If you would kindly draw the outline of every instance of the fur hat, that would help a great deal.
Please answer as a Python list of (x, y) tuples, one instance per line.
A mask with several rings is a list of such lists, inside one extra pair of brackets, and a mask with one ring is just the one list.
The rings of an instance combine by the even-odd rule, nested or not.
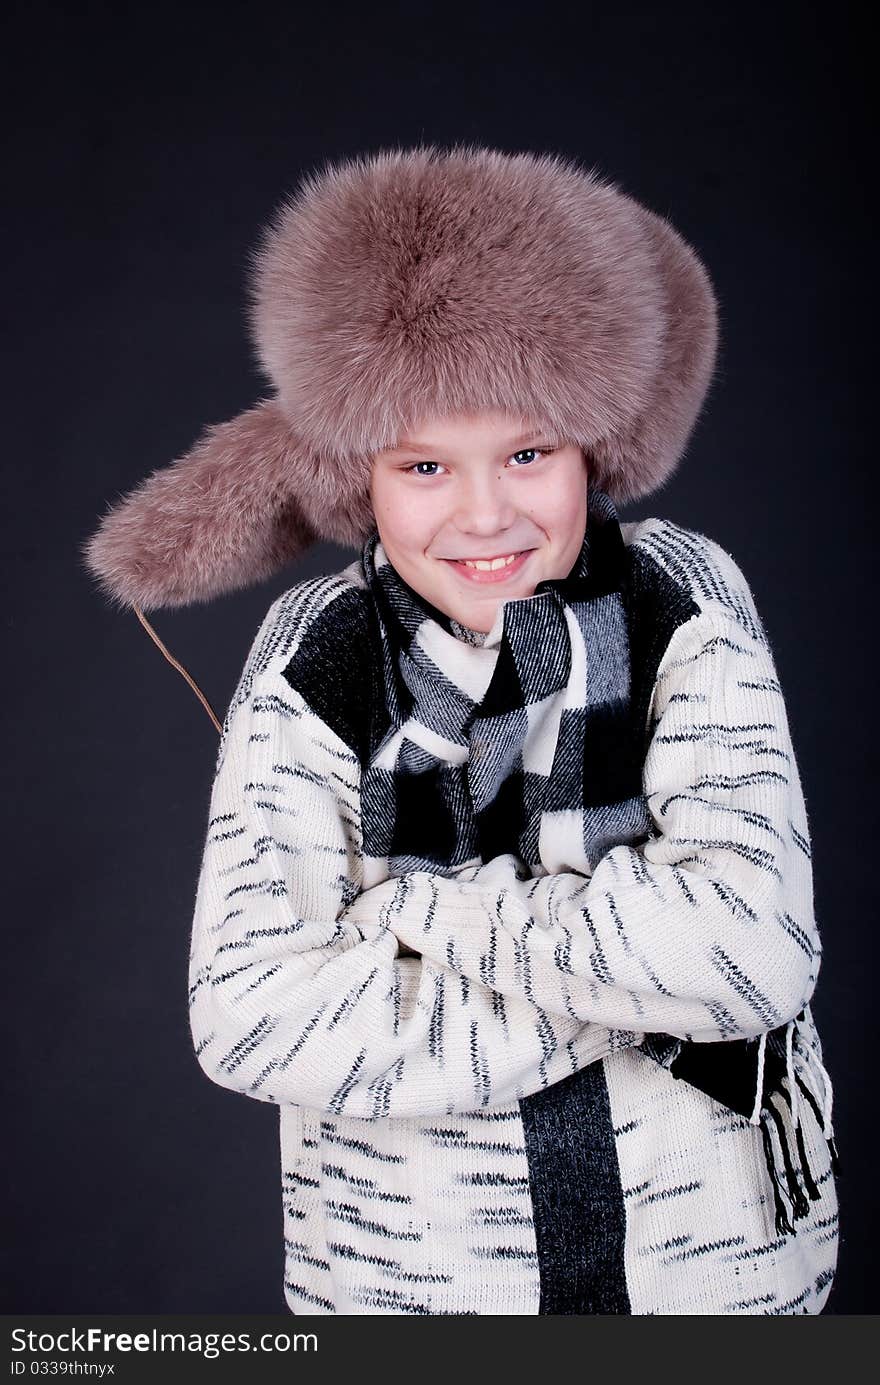
[(113, 604), (147, 610), (203, 602), (272, 577), (318, 538), (358, 548), (375, 527), (368, 491), (372, 456), (428, 417), (499, 409), (582, 446), (589, 460), (591, 480), (621, 505), (661, 487), (679, 462), (709, 387), (717, 345), (717, 306), (708, 276), (697, 255), (668, 222), (596, 175), (557, 155), (511, 154), (464, 144), (446, 150), (424, 145), (349, 160), (306, 175), (296, 192), (283, 202), (253, 253), (248, 291), (251, 338), (274, 393), (230, 421), (208, 427), (185, 455), (151, 474), (108, 512), (82, 549), (87, 566)]

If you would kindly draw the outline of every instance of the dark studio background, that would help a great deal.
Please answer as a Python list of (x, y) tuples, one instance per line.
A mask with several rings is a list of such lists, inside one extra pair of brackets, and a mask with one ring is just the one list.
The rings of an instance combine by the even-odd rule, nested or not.
[[(110, 503), (188, 449), (206, 424), (228, 419), (266, 393), (244, 328), (245, 257), (281, 196), (324, 159), (426, 140), (559, 152), (575, 157), (670, 219), (706, 261), (721, 303), (722, 347), (714, 385), (683, 462), (667, 486), (621, 518), (661, 514), (718, 540), (743, 566), (774, 647), (808, 807), (824, 958), (814, 1009), (835, 1089), (835, 1128), (842, 1161), (840, 1262), (827, 1313), (876, 1312), (876, 1090), (868, 1001), (876, 912), (869, 870), (876, 842), (877, 741), (868, 700), (876, 590), (862, 363), (868, 217), (858, 144), (866, 118), (862, 36), (846, 8), (626, 4), (515, 6), (398, 3), (348, 9), (338, 6), (14, 6), (6, 37), (5, 309), (11, 326), (5, 413), (6, 956), (10, 988), (4, 1042), (7, 1178), (4, 1313), (283, 1312), (278, 1109), (212, 1086), (193, 1056), (186, 1013), (189, 933), (218, 739), (209, 717), (133, 616), (112, 612), (83, 569), (78, 548)], [(155, 628), (223, 715), (251, 641), (272, 599), (300, 578), (346, 565), (355, 554), (327, 546), (263, 586), (191, 611), (156, 613)]]

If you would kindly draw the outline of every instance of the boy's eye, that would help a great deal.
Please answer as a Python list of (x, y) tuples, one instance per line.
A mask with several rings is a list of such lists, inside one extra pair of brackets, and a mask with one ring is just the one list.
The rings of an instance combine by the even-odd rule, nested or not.
[(513, 459), (522, 458), (527, 458), (526, 462), (518, 462), (517, 465), (530, 465), (537, 456), (546, 456), (557, 450), (553, 445), (549, 444), (521, 450), (513, 454)]
[[(511, 455), (517, 466), (531, 464), (537, 456), (550, 454), (554, 449), (551, 445), (539, 447), (522, 449)], [(440, 464), (429, 461), (422, 461), (407, 466), (406, 470), (413, 474), (427, 476), (435, 476)], [(421, 470), (421, 468), (434, 468), (434, 470)]]

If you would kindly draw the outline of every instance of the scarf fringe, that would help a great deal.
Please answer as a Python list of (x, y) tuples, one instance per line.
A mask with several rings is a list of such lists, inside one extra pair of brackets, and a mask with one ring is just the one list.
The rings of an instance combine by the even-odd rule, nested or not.
[[(799, 1029), (799, 1020), (812, 1027), (812, 1016), (808, 1005), (786, 1027), (786, 1077), (777, 1090), (789, 1111), (788, 1127), (793, 1131), (795, 1151), (792, 1146), (781, 1107), (777, 1106), (770, 1095), (764, 1098), (764, 1077), (767, 1034), (762, 1034), (759, 1045), (755, 1105), (748, 1123), (759, 1126), (773, 1194), (776, 1232), (779, 1236), (796, 1234), (795, 1222), (809, 1216), (810, 1203), (820, 1199), (821, 1193), (809, 1164), (802, 1131), (798, 1094), (802, 1094), (814, 1113), (829, 1147), (832, 1172), (839, 1175), (840, 1163), (832, 1126), (833, 1091), (829, 1075), (808, 1037), (802, 1038)], [(774, 1131), (782, 1164), (780, 1171), (773, 1135)], [(795, 1054), (801, 1057), (801, 1072), (796, 1071)], [(817, 1077), (821, 1079), (821, 1096), (816, 1085)]]

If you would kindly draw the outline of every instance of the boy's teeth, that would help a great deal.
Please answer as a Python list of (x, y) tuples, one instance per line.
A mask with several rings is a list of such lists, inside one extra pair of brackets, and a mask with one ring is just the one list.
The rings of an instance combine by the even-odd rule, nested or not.
[(481, 570), (495, 570), (511, 564), (517, 556), (517, 554), (512, 554), (505, 557), (500, 557), (493, 560), (461, 560), (467, 566)]

